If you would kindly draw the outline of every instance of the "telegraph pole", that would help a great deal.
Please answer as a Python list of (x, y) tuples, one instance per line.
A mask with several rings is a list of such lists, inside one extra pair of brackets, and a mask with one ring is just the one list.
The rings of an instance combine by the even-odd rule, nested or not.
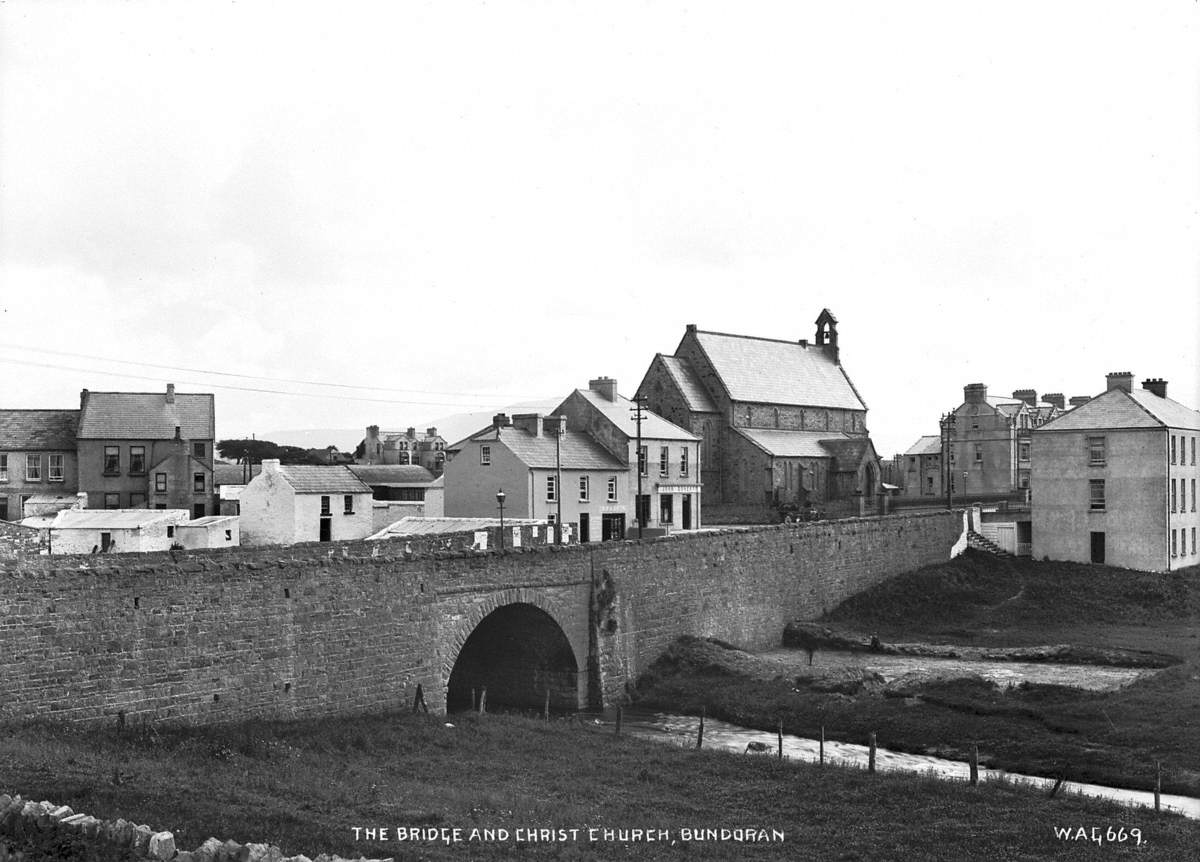
[(562, 502), (563, 494), (561, 464), (561, 437), (565, 429), (566, 416), (557, 417), (556, 451), (556, 544), (562, 544)]
[(643, 415), (642, 410), (643, 395), (635, 396), (633, 412), (636, 423), (636, 452), (635, 467), (637, 475), (637, 495), (635, 499), (635, 516), (639, 541), (643, 536), (643, 527), (642, 506), (643, 502), (642, 483), (642, 466), (643, 462), (642, 451), (642, 441), (641, 428)]

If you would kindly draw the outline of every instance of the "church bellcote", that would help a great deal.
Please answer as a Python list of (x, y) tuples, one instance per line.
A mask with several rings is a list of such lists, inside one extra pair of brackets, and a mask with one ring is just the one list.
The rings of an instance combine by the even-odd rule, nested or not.
[(839, 362), (838, 352), (837, 321), (828, 308), (824, 308), (816, 321), (816, 328), (815, 343), (825, 351), (835, 363)]

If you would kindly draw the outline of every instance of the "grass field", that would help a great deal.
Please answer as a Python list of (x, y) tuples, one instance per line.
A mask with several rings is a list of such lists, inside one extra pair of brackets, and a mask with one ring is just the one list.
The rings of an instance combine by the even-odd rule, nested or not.
[[(1057, 856), (1103, 860), (1133, 844), (1132, 829), (1141, 830), (1143, 853), (1158, 859), (1185, 859), (1200, 841), (1200, 824), (1175, 816), (1039, 794), (998, 784), (973, 787), (939, 780), (788, 763), (769, 758), (687, 750), (621, 737), (576, 723), (496, 715), (452, 716), (453, 728), (432, 716), (381, 715), (349, 719), (139, 732), (36, 726), (6, 727), (0, 735), (0, 789), (66, 804), (101, 818), (123, 817), (174, 831), (180, 848), (196, 848), (207, 836), (277, 844), (287, 853), (387, 856), (408, 859), (548, 858), (752, 859), (1040, 859)], [(352, 827), (402, 827), (508, 829), (510, 840), (492, 843), (386, 842), (355, 841)], [(682, 829), (747, 828), (783, 831), (782, 842), (754, 844), (684, 839)], [(670, 830), (666, 842), (588, 840), (587, 828)], [(1127, 845), (1056, 838), (1054, 829), (1090, 830), (1125, 829)], [(516, 828), (583, 829), (576, 841), (517, 842)]]
[(659, 665), (639, 686), (641, 704), (695, 714), (704, 706), (710, 714), (749, 726), (772, 730), (781, 717), (790, 732), (812, 737), (823, 724), (829, 737), (861, 744), (875, 730), (882, 746), (910, 752), (929, 752), (962, 759), (974, 744), (988, 764), (1014, 771), (1144, 789), (1153, 788), (1156, 759), (1164, 763), (1164, 789), (1191, 796), (1200, 793), (1200, 570), (1158, 576), (1087, 565), (1036, 562), (974, 554), (896, 578), (839, 606), (826, 619), (842, 628), (877, 633), (883, 640), (1004, 646), (1069, 643), (1090, 648), (1119, 648), (1172, 654), (1180, 663), (1115, 692), (1088, 692), (1058, 686), (1026, 685), (1007, 690), (971, 679), (932, 683), (919, 689), (917, 701), (866, 695), (850, 698), (806, 690), (794, 691), (791, 680), (764, 680), (713, 667), (710, 649), (707, 672), (680, 656)]

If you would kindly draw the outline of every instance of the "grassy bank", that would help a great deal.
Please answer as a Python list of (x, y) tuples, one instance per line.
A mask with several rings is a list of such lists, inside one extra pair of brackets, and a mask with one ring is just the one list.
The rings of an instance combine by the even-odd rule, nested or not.
[[(193, 849), (209, 836), (276, 843), (286, 852), (444, 859), (504, 858), (530, 855), (552, 858), (970, 859), (1109, 858), (1115, 847), (1055, 837), (1054, 828), (1141, 829), (1145, 852), (1155, 859), (1185, 859), (1200, 839), (1200, 825), (1182, 818), (1068, 798), (1057, 799), (1001, 785), (968, 786), (919, 777), (880, 775), (713, 752), (698, 752), (635, 740), (566, 721), (546, 722), (507, 716), (454, 716), (454, 728), (431, 716), (387, 715), (362, 718), (137, 733), (25, 725), (0, 729), (0, 790), (55, 801), (102, 818), (123, 817), (175, 832), (180, 848)], [(583, 830), (576, 841), (406, 844), (355, 841), (353, 827), (422, 827), (515, 829), (530, 827)], [(748, 828), (783, 831), (784, 841), (751, 845), (717, 841), (681, 841), (682, 828)], [(669, 829), (675, 842), (588, 841), (587, 827)]]
[(1004, 690), (977, 679), (934, 682), (914, 689), (915, 698), (892, 698), (869, 692), (847, 696), (794, 687), (792, 680), (759, 678), (728, 665), (708, 646), (700, 658), (678, 655), (698, 646), (681, 646), (641, 682), (638, 699), (646, 706), (694, 713), (705, 706), (711, 715), (770, 730), (781, 717), (788, 731), (812, 737), (823, 724), (829, 737), (862, 744), (870, 731), (878, 732), (880, 745), (905, 751), (961, 757), (976, 743), (985, 762), (1007, 770), (1152, 790), (1156, 759), (1165, 763), (1164, 787), (1179, 794), (1200, 795), (1200, 641), (1200, 571), (1161, 576), (1090, 566), (972, 555), (896, 578), (843, 604), (826, 618), (839, 627), (875, 633), (883, 640), (1006, 646), (1069, 643), (1085, 648), (1141, 650), (1173, 654), (1182, 662), (1115, 692), (1088, 692), (1056, 686), (1028, 685)]

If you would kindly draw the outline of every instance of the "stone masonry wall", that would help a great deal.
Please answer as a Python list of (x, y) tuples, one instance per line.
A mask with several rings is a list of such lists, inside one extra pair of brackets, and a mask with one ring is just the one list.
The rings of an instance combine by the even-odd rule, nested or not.
[(475, 626), (492, 610), (515, 601), (536, 605), (556, 620), (571, 645), (581, 672), (581, 701), (612, 700), (679, 634), (714, 636), (748, 648), (778, 645), (785, 622), (797, 617), (815, 617), (842, 599), (891, 575), (946, 559), (961, 529), (949, 512), (688, 534), (647, 541), (547, 547), (505, 552), (405, 552), (403, 542), (365, 542), (128, 555), (40, 557), (0, 562), (0, 686), (0, 720), (37, 716), (76, 721), (113, 720), (122, 711), (130, 722), (159, 720), (210, 723), (248, 718), (347, 714), (409, 706), (419, 683), (431, 709), (440, 709), (457, 652)]

